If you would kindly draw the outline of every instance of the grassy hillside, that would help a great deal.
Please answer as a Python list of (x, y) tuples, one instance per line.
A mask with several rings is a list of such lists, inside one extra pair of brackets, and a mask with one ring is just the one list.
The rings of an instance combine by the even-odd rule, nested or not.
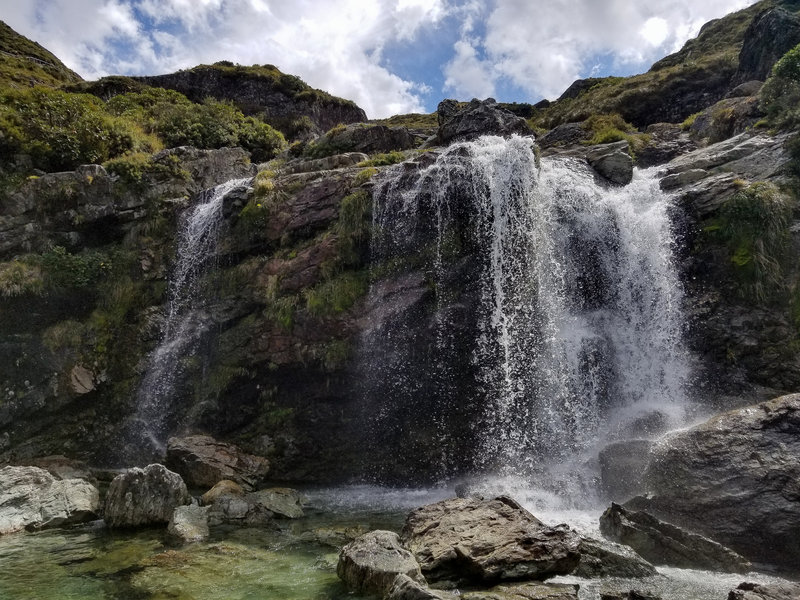
[(34, 85), (43, 85), (53, 87), (58, 87), (64, 84), (81, 81), (81, 77), (69, 69), (53, 54), (38, 44), (17, 33), (4, 22), (0, 21), (0, 88), (22, 88)]

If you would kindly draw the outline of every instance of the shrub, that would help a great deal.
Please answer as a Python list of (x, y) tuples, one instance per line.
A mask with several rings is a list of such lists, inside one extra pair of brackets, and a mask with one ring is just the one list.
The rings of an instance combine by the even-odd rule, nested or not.
[(351, 308), (356, 301), (367, 292), (367, 278), (364, 272), (345, 272), (333, 278), (322, 282), (314, 287), (304, 291), (306, 299), (306, 307), (309, 313), (316, 316), (327, 316), (343, 312)]
[(782, 129), (787, 129), (800, 126), (800, 43), (790, 50), (774, 65), (771, 73), (760, 92), (760, 103), (762, 109), (773, 126)]
[(406, 159), (405, 153), (400, 151), (393, 151), (386, 153), (378, 154), (369, 159), (358, 164), (359, 167), (370, 167), (387, 166), (399, 163)]
[(371, 179), (378, 172), (376, 168), (372, 167), (366, 167), (361, 170), (356, 176), (353, 181), (353, 185), (357, 187), (362, 185)]
[(7, 298), (26, 295), (37, 295), (41, 294), (44, 288), (44, 282), (41, 270), (38, 266), (18, 260), (13, 260), (12, 262), (0, 263), (0, 296)]

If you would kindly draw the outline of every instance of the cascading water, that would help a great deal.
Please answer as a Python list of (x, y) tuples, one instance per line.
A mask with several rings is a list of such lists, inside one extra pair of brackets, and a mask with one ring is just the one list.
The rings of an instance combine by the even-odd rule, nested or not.
[(168, 305), (159, 344), (150, 357), (147, 369), (137, 393), (137, 410), (133, 419), (131, 436), (135, 443), (150, 445), (150, 450), (161, 451), (168, 426), (169, 404), (175, 393), (187, 360), (191, 360), (203, 335), (207, 332), (210, 324), (209, 316), (203, 310), (204, 297), (199, 286), (201, 278), (216, 255), (219, 235), (223, 218), (223, 201), (228, 193), (250, 181), (246, 178), (231, 180), (203, 192), (197, 204), (189, 209), (182, 218), (182, 225), (178, 236), (176, 261), (169, 280)]
[[(682, 349), (681, 288), (673, 263), (670, 204), (652, 173), (637, 172), (632, 183), (620, 189), (602, 186), (585, 163), (572, 159), (545, 159), (539, 168), (530, 139), (488, 137), (451, 146), (431, 165), (412, 175), (395, 173), (376, 188), (374, 217), (377, 234), (372, 259), (381, 265), (395, 257), (430, 245), (429, 277), (436, 292), (436, 351), (426, 370), (442, 382), (437, 400), (440, 444), (452, 442), (448, 416), (464, 409), (465, 394), (447, 390), (456, 379), (448, 365), (457, 351), (452, 332), (465, 326), (453, 321), (453, 306), (468, 304), (472, 326), (472, 375), (481, 407), (476, 413), (474, 468), (501, 474), (530, 477), (546, 466), (562, 465), (572, 469), (603, 441), (643, 433), (635, 430), (637, 421), (659, 420), (675, 425), (681, 414), (689, 363)], [(381, 362), (382, 354), (372, 352), (367, 359), (368, 371), (385, 380), (397, 372), (398, 359), (390, 370)], [(451, 272), (462, 267), (450, 259), (454, 244), (470, 266), (454, 285)], [(407, 395), (407, 381), (422, 379), (413, 373), (397, 386)]]

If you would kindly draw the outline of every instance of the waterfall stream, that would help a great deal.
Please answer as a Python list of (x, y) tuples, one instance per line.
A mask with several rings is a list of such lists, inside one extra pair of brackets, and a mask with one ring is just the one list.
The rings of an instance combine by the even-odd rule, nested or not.
[[(546, 158), (538, 164), (530, 139), (486, 137), (447, 148), (434, 163), (411, 176), (394, 173), (375, 189), (375, 261), (381, 263), (432, 243), (430, 277), (437, 296), (434, 324), (439, 349), (428, 371), (449, 375), (443, 390), (458, 379), (447, 365), (454, 359), (453, 330), (464, 329), (464, 317), (453, 318), (453, 306), (469, 304), (468, 318), (474, 321), (471, 346), (472, 372), (480, 403), (475, 430), (475, 468), (500, 474), (530, 476), (553, 464), (572, 469), (609, 439), (649, 436), (648, 428), (678, 425), (682, 412), (690, 362), (683, 349), (682, 290), (674, 264), (669, 197), (661, 192), (653, 172), (639, 171), (627, 187), (603, 186), (584, 162), (566, 158)], [(441, 444), (449, 443), (448, 416), (464, 409), (465, 397), (456, 391), (439, 395)], [(462, 266), (453, 262), (452, 254), (470, 257), (472, 266), (454, 283), (447, 273)], [(384, 378), (393, 374), (374, 352), (368, 370)]]
[(150, 356), (146, 372), (137, 393), (137, 408), (133, 423), (133, 437), (158, 451), (163, 451), (170, 405), (186, 364), (195, 355), (199, 342), (210, 326), (210, 319), (203, 309), (204, 295), (200, 287), (201, 278), (215, 258), (223, 216), (223, 201), (229, 192), (247, 183), (249, 178), (231, 180), (203, 192), (195, 205), (188, 209), (181, 219), (181, 227), (178, 234), (176, 258), (169, 280), (167, 311), (161, 329), (160, 342)]

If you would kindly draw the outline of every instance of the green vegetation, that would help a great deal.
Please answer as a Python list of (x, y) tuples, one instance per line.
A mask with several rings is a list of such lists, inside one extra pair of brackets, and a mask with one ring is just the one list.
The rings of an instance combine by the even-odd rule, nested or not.
[(358, 174), (353, 181), (353, 185), (357, 187), (362, 185), (371, 179), (378, 172), (376, 168), (372, 167), (364, 167)]
[(146, 175), (155, 175), (156, 177), (182, 179), (188, 182), (191, 178), (190, 172), (184, 169), (178, 156), (171, 154), (162, 157), (156, 161), (151, 153), (134, 152), (106, 161), (103, 165), (108, 172), (118, 175), (123, 182), (134, 186), (142, 184)]
[(393, 165), (403, 161), (406, 159), (406, 154), (401, 151), (392, 151), (388, 153), (378, 154), (369, 159), (358, 164), (359, 167), (373, 167)]
[(80, 76), (67, 68), (58, 58), (38, 44), (20, 35), (0, 20), (0, 89), (14, 88), (19, 89), (27, 88), (33, 85), (40, 85), (56, 87), (65, 83), (80, 82)]
[(47, 171), (67, 170), (86, 163), (100, 163), (128, 152), (142, 151), (151, 152), (161, 148), (158, 139), (146, 133), (136, 122), (109, 114), (100, 100), (90, 94), (73, 94), (41, 87), (18, 91), (10, 90), (0, 94), (0, 157), (8, 157), (18, 153), (31, 155), (35, 166)]
[(438, 114), (434, 112), (428, 114), (412, 113), (394, 116), (384, 119), (370, 121), (370, 123), (377, 125), (383, 125), (391, 127), (395, 127), (402, 126), (411, 129), (434, 129), (438, 128)]
[(313, 287), (304, 291), (306, 302), (306, 308), (310, 314), (320, 317), (341, 313), (352, 307), (355, 302), (365, 294), (368, 288), (367, 273), (363, 272), (346, 271)]
[(742, 189), (723, 204), (716, 219), (703, 229), (713, 238), (723, 243), (727, 250), (730, 262), (740, 283), (742, 295), (762, 302), (784, 286), (783, 266), (789, 241), (789, 227), (791, 220), (791, 205), (775, 185), (765, 182), (756, 182)]
[(310, 158), (321, 158), (347, 152), (352, 150), (352, 141), (348, 136), (342, 135), (348, 130), (345, 125), (340, 123), (333, 127), (323, 136), (319, 139), (315, 141), (301, 146), (303, 156)]
[(583, 122), (582, 126), (592, 137), (584, 143), (589, 145), (611, 143), (624, 140), (628, 141), (632, 151), (641, 149), (649, 140), (649, 136), (639, 133), (634, 126), (627, 122), (618, 114), (597, 114), (590, 117)]
[(340, 204), (338, 220), (334, 226), (334, 231), (337, 236), (337, 246), (339, 261), (344, 265), (357, 265), (360, 260), (359, 248), (369, 237), (371, 221), (371, 212), (372, 204), (370, 194), (365, 190), (359, 189), (342, 199)]
[(800, 126), (800, 43), (784, 55), (774, 66), (770, 75), (760, 93), (761, 107), (766, 114), (768, 120), (773, 127), (780, 129), (792, 129)]
[(6, 298), (27, 295), (40, 295), (44, 289), (44, 281), (41, 269), (37, 265), (28, 263), (21, 260), (15, 260), (8, 262), (0, 263), (0, 297)]
[(700, 115), (702, 111), (699, 111), (692, 114), (685, 119), (681, 124), (681, 129), (684, 131), (688, 131), (692, 126)]

